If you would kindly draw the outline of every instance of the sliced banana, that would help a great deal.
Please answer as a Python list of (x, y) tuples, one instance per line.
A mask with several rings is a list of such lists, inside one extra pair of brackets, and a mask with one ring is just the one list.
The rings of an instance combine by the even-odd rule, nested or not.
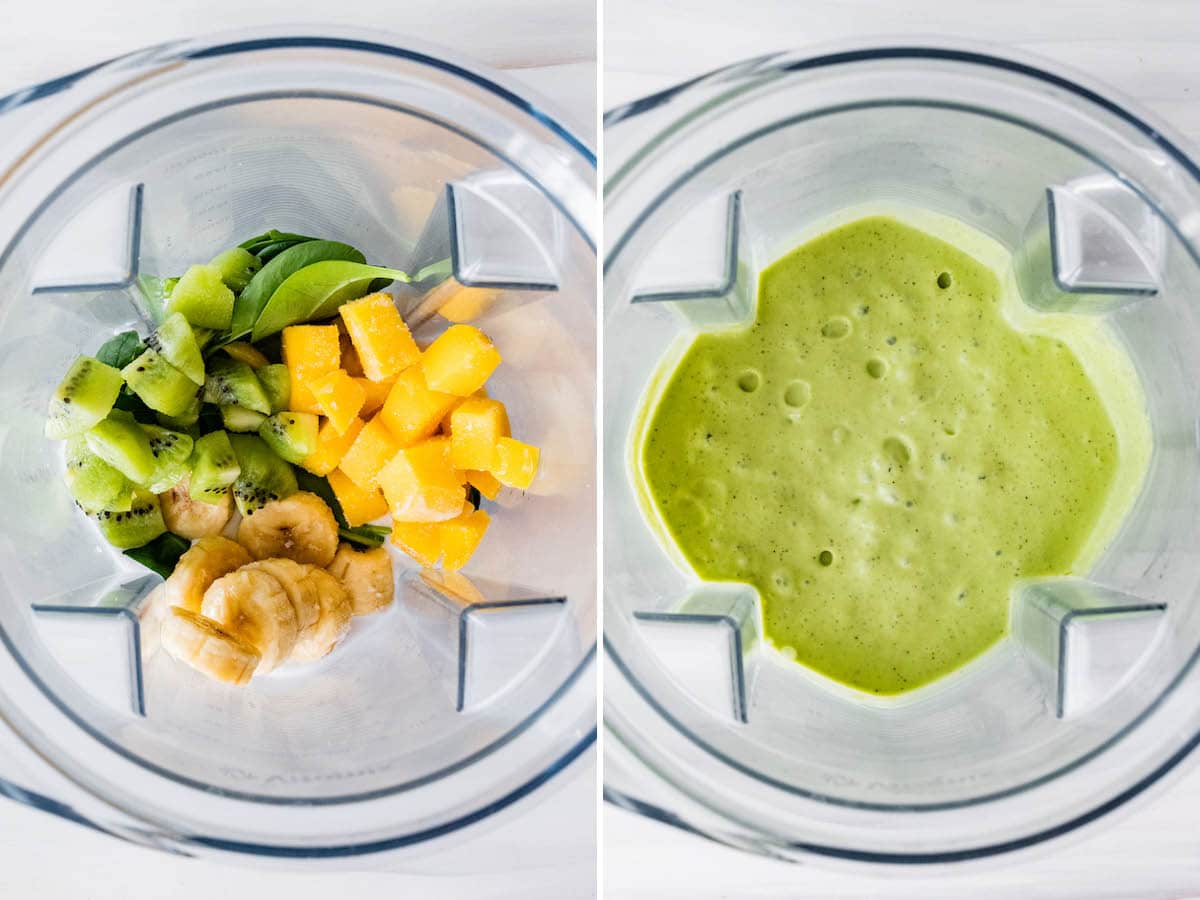
[(262, 657), (258, 670), (261, 675), (269, 673), (290, 656), (297, 641), (299, 627), (295, 610), (284, 588), (275, 577), (260, 569), (242, 568), (215, 580), (205, 593), (200, 612), (255, 647)]
[(256, 559), (287, 558), (302, 563), (325, 567), (333, 560), (338, 544), (338, 526), (332, 512), (323, 500), (309, 492), (298, 492), (283, 499), (270, 502), (243, 519), (238, 528), (238, 540)]
[(210, 536), (201, 538), (181, 556), (171, 576), (165, 582), (165, 598), (168, 606), (177, 606), (192, 612), (200, 612), (203, 596), (212, 583), (222, 576), (252, 561), (250, 554), (239, 544), (221, 536)]
[(210, 503), (193, 500), (189, 494), (188, 480), (184, 479), (170, 490), (159, 495), (161, 510), (168, 531), (191, 540), (220, 534), (230, 519), (233, 507), (231, 494), (227, 491), (220, 503)]
[(367, 615), (384, 609), (392, 603), (394, 595), (394, 580), (391, 555), (386, 548), (380, 547), (367, 550), (356, 550), (347, 543), (341, 543), (333, 561), (328, 567), (328, 571), (340, 581), (350, 595), (354, 615)]
[(261, 569), (276, 578), (284, 589), (296, 613), (299, 632), (297, 640), (302, 640), (316, 625), (320, 617), (321, 609), (318, 585), (307, 576), (311, 567), (288, 559), (276, 558), (257, 561), (247, 566), (248, 569)]
[(308, 577), (316, 584), (321, 608), (321, 614), (317, 623), (294, 648), (292, 658), (299, 661), (314, 661), (327, 655), (344, 637), (348, 631), (353, 613), (350, 595), (338, 580), (323, 569), (310, 567)]
[(230, 684), (243, 685), (250, 681), (260, 663), (260, 654), (250, 643), (224, 629), (215, 621), (185, 609), (174, 607), (165, 615), (161, 630), (161, 644), (171, 656), (213, 679)]

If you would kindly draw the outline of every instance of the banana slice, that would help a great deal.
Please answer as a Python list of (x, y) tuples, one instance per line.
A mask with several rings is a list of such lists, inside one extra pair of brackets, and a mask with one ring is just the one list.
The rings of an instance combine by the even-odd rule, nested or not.
[(384, 609), (392, 603), (394, 595), (394, 581), (391, 555), (386, 548), (380, 547), (367, 550), (357, 550), (346, 543), (342, 543), (327, 570), (340, 581), (350, 595), (354, 615), (367, 615)]
[(170, 606), (177, 606), (192, 612), (200, 612), (203, 596), (212, 583), (222, 576), (252, 561), (250, 554), (238, 543), (220, 536), (202, 537), (181, 556), (171, 576), (165, 582), (165, 601)]
[(160, 643), (172, 657), (215, 680), (236, 685), (244, 685), (250, 681), (260, 662), (259, 652), (246, 641), (222, 628), (217, 622), (196, 613), (174, 606), (162, 621)]
[(197, 502), (189, 496), (188, 480), (184, 479), (170, 490), (158, 495), (163, 518), (168, 531), (190, 540), (220, 534), (230, 519), (233, 507), (231, 494), (227, 491), (220, 503)]
[(296, 613), (298, 626), (298, 640), (302, 640), (317, 624), (321, 611), (319, 591), (315, 582), (308, 578), (309, 566), (301, 564), (289, 559), (278, 558), (257, 561), (246, 566), (247, 569), (260, 569), (277, 579), (287, 595)]
[(323, 569), (310, 567), (307, 575), (316, 585), (321, 607), (321, 614), (316, 625), (302, 640), (298, 641), (293, 651), (292, 658), (299, 661), (314, 661), (327, 655), (344, 637), (348, 631), (353, 613), (350, 596), (339, 581)]
[(276, 578), (262, 570), (242, 568), (215, 580), (205, 593), (200, 612), (255, 647), (262, 658), (257, 671), (261, 674), (269, 673), (290, 656), (296, 643), (299, 630), (296, 612), (285, 590)]
[(338, 526), (332, 512), (322, 499), (311, 493), (299, 492), (282, 499), (270, 502), (247, 516), (239, 525), (238, 540), (256, 559), (283, 558), (322, 567), (328, 566), (337, 551), (338, 539)]

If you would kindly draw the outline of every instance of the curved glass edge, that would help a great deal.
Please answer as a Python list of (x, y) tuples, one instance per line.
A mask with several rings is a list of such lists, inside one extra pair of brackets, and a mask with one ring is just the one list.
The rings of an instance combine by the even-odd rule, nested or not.
[[(918, 853), (893, 853), (781, 839), (760, 831), (758, 838), (781, 850), (848, 861), (914, 866), (975, 861), (1016, 852), (1067, 835), (1104, 817), (1150, 789), (1171, 772), (1200, 745), (1200, 732), (1198, 732), (1150, 772), (1109, 799), (1063, 822), (1022, 837), (962, 850)], [(606, 638), (605, 651), (621, 674), (650, 706), (686, 736), (695, 740), (638, 682)], [(655, 806), (630, 797), (636, 806), (632, 810), (687, 830), (718, 843), (745, 850), (731, 835), (722, 836), (701, 830), (688, 823), (686, 818), (672, 812), (667, 813), (668, 821), (643, 810), (657, 810)], [(624, 739), (606, 714), (604, 722), (609, 739), (618, 740), (649, 771), (657, 773), (645, 762), (637, 748)], [(859, 808), (896, 812), (919, 812), (959, 806), (900, 808), (854, 804)], [(736, 769), (753, 777), (761, 777), (719, 754), (702, 741), (696, 741), (700, 747)], [(699, 800), (695, 794), (686, 794), (695, 802), (700, 802), (717, 815), (726, 818), (726, 814), (713, 802)], [(610, 788), (605, 785), (605, 799), (609, 798)], [(788, 789), (787, 785), (771, 782), (775, 786)], [(808, 799), (823, 800), (828, 799), (812, 795)], [(761, 852), (756, 841), (755, 852)]]
[[(537, 93), (522, 86), (519, 93), (515, 88), (502, 83), (495, 73), (481, 67), (473, 68), (445, 57), (457, 56), (447, 49), (420, 42), (427, 52), (380, 41), (378, 31), (371, 32), (371, 40), (364, 31), (342, 27), (324, 29), (334, 34), (316, 35), (290, 34), (281, 29), (249, 29), (242, 40), (225, 40), (227, 33), (184, 43), (172, 42), (149, 46), (11, 93), (0, 98), (0, 115), (70, 89), (92, 75), (147, 54), (154, 55), (158, 61), (202, 59), (267, 49), (320, 48), (369, 52), (415, 62), (454, 75), (487, 91), (536, 120), (575, 150), (594, 171), (598, 160), (593, 149), (549, 111), (551, 104), (539, 98), (536, 103), (530, 98)], [(433, 56), (433, 50), (445, 55)]]
[[(814, 55), (803, 55), (803, 51), (763, 55), (721, 67), (648, 96), (606, 111), (602, 119), (605, 130), (648, 113), (693, 90), (738, 77), (765, 78), (790, 73), (816, 70), (849, 63), (904, 59), (963, 63), (998, 69), (1044, 82), (1096, 105), (1134, 128), (1162, 148), (1199, 182), (1200, 165), (1183, 150), (1183, 143), (1165, 124), (1150, 121), (1144, 111), (1135, 112), (1083, 82), (1090, 80), (1078, 73), (1060, 74), (1048, 67), (1066, 72), (1067, 68), (1028, 54), (1029, 62), (985, 51), (988, 45), (980, 43), (975, 50), (965, 43), (955, 47), (940, 45), (894, 45), (834, 47)], [(616, 174), (604, 186), (605, 196), (632, 167), (632, 160), (626, 160), (615, 170)], [(674, 125), (650, 141), (650, 145), (660, 142), (674, 130)]]

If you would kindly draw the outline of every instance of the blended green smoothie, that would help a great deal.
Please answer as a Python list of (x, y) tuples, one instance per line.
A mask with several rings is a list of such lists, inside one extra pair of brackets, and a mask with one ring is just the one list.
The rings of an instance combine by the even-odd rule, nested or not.
[(790, 658), (839, 682), (872, 694), (892, 695), (920, 687), (966, 664), (1007, 633), (1011, 589), (1018, 579), (1081, 573), (1099, 554), (1136, 496), (1149, 457), (1149, 434), (1132, 365), (1097, 322), (1069, 316), (1030, 317), (998, 272), (952, 244), (889, 217), (872, 216), (829, 231), (786, 255), (762, 273), (753, 325), (696, 335), (646, 414), (641, 439), (643, 485), (678, 549), (703, 580), (749, 582), (762, 598), (766, 638)]

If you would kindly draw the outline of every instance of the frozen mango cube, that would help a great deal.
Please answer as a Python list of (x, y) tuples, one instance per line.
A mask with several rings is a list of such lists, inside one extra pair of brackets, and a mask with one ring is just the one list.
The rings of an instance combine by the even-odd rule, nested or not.
[(394, 522), (439, 522), (453, 518), (461, 513), (465, 500), (465, 489), (462, 474), (455, 470), (449, 459), (449, 440), (444, 437), (434, 437), (399, 451), (378, 475), (378, 484), (384, 491)]
[(358, 418), (366, 398), (366, 390), (344, 370), (338, 369), (308, 381), (308, 386), (320, 410), (340, 434), (344, 434)]
[(382, 492), (377, 489), (371, 490), (364, 490), (339, 469), (335, 469), (327, 474), (327, 480), (337, 499), (347, 523), (351, 526), (358, 526), (387, 515), (388, 507)]
[(339, 468), (363, 490), (373, 490), (379, 487), (377, 477), (383, 468), (401, 448), (399, 444), (377, 416), (365, 424), (341, 460)]
[(317, 449), (301, 463), (302, 467), (317, 475), (324, 476), (337, 468), (343, 457), (357, 438), (365, 423), (360, 419), (356, 419), (343, 433), (339, 433), (330, 421), (323, 422), (318, 433)]
[(441, 555), (441, 534), (437, 524), (425, 523), (393, 522), (390, 540), (393, 544), (422, 566), (431, 567), (436, 565)]
[(459, 400), (455, 395), (432, 391), (427, 386), (420, 366), (412, 366), (397, 377), (378, 416), (387, 426), (401, 446), (410, 446), (430, 436), (438, 429), (441, 419)]
[(284, 328), (282, 335), (282, 358), (289, 371), (291, 395), (289, 405), (290, 410), (318, 414), (322, 413), (308, 386), (309, 381), (338, 369), (341, 362), (341, 352), (338, 328), (334, 325), (325, 326), (301, 325)]
[(341, 354), (340, 367), (353, 377), (357, 378), (364, 377), (364, 373), (356, 351), (352, 343), (343, 323), (339, 331)]
[(464, 397), (471, 395), (482, 387), (501, 361), (501, 356), (489, 338), (481, 330), (469, 325), (453, 325), (430, 345), (421, 356), (421, 364), (428, 387), (432, 390)]
[(431, 292), (426, 301), (444, 318), (455, 323), (464, 323), (472, 321), (485, 313), (494, 303), (500, 294), (500, 290), (493, 288), (463, 286), (453, 278), (449, 278)]
[(369, 417), (382, 408), (398, 375), (394, 377), (377, 382), (363, 377), (355, 378), (356, 382), (365, 390), (365, 400), (360, 415), (364, 417)]
[(482, 495), (490, 500), (495, 500), (498, 495), (502, 485), (489, 471), (468, 470), (465, 474), (468, 484), (476, 488)]
[(364, 374), (371, 380), (381, 381), (397, 374), (417, 362), (420, 357), (420, 351), (389, 294), (375, 293), (343, 305), (339, 312), (355, 349)]
[(502, 437), (497, 440), (495, 462), (488, 470), (503, 484), (523, 490), (528, 488), (536, 475), (539, 459), (539, 448), (508, 437)]
[(465, 400), (451, 412), (451, 460), (455, 467), (462, 469), (489, 470), (495, 465), (496, 445), (499, 438), (511, 436), (505, 405), (496, 400), (485, 398), (473, 397)]
[(490, 522), (490, 517), (486, 511), (471, 509), (450, 520), (443, 522), (438, 526), (441, 534), (442, 568), (453, 571), (460, 569), (467, 563), (479, 545)]

